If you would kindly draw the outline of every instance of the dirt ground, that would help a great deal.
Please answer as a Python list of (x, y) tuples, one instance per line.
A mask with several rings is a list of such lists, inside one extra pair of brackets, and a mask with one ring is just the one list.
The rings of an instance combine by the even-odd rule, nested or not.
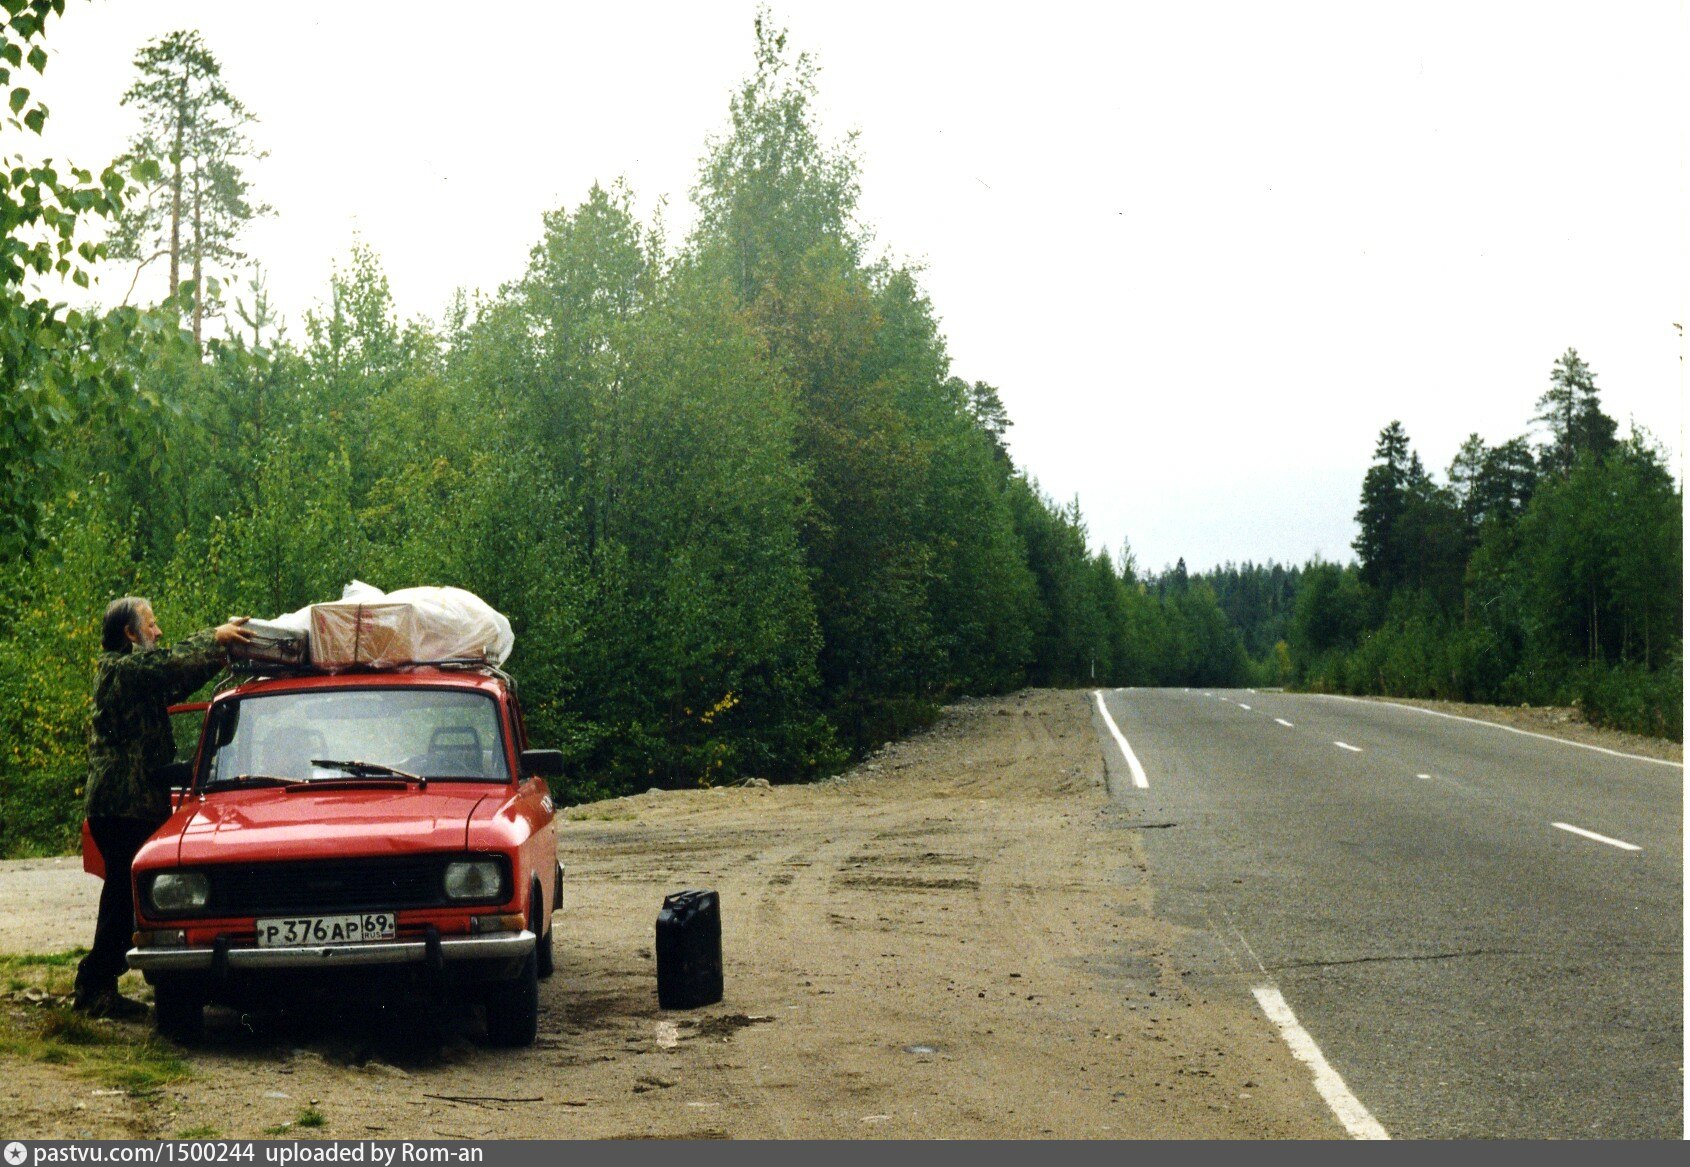
[[(561, 833), (567, 900), (557, 918), (558, 974), (542, 984), (541, 1038), (532, 1050), (500, 1051), (479, 1041), (474, 1013), (250, 1018), (212, 1009), (205, 1041), (185, 1053), (193, 1076), (150, 1091), (113, 1090), (63, 1067), (8, 1056), (0, 1128), (10, 1136), (169, 1136), (198, 1129), (233, 1137), (713, 1137), (942, 1138), (1341, 1137), (1309, 1081), (1246, 994), (1189, 989), (1171, 960), (1179, 935), (1157, 919), (1136, 829), (1106, 794), (1102, 754), (1086, 692), (1037, 691), (952, 706), (933, 730), (888, 748), (844, 777), (810, 786), (653, 793), (573, 809)], [(723, 902), (726, 1001), (691, 1013), (657, 1009), (652, 934), (662, 895), (690, 885), (718, 888)], [(87, 941), (98, 884), (68, 859), (0, 864), (0, 952), (57, 951)], [(322, 1116), (322, 1126), (297, 1125), (307, 1107)], [(145, 1025), (100, 1022), (141, 1038)], [(7, 1000), (15, 1023), (33, 1007)]]

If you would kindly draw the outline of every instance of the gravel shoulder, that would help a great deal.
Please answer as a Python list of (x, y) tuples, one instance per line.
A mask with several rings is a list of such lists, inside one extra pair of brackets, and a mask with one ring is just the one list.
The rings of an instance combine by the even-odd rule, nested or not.
[[(557, 918), (558, 975), (541, 985), (541, 1038), (533, 1050), (499, 1051), (479, 1042), (472, 1013), (250, 1018), (213, 1010), (206, 1041), (185, 1053), (193, 1076), (148, 1092), (112, 1092), (64, 1067), (0, 1053), (14, 1087), (0, 1103), (0, 1127), (35, 1136), (166, 1136), (197, 1128), (236, 1138), (281, 1132), (289, 1137), (1341, 1138), (1301, 1067), (1245, 994), (1186, 983), (1174, 955), (1189, 948), (1182, 930), (1160, 919), (1137, 828), (1106, 796), (1103, 756), (1085, 691), (1029, 691), (950, 707), (933, 730), (888, 748), (843, 778), (813, 785), (654, 793), (573, 808), (560, 834), (567, 898)], [(715, 887), (722, 894), (727, 992), (723, 1004), (690, 1012), (660, 1012), (655, 999), (653, 924), (663, 894), (690, 885)], [(88, 941), (98, 884), (67, 859), (0, 863), (0, 952), (55, 951)], [(33, 1008), (16, 997), (0, 1001), (12, 1026), (28, 1026)], [(322, 1127), (296, 1126), (307, 1106), (324, 1116)], [(141, 1038), (144, 1027), (101, 1024)]]

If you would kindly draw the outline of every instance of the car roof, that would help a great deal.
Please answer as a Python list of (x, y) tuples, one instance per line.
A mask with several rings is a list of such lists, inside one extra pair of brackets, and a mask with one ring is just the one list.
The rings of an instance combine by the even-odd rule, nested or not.
[(353, 670), (341, 672), (294, 672), (255, 676), (217, 694), (213, 701), (258, 695), (343, 689), (385, 689), (419, 687), (446, 688), (481, 691), (495, 698), (509, 691), (505, 676), (486, 668), (443, 667), (431, 665), (416, 665), (382, 670)]

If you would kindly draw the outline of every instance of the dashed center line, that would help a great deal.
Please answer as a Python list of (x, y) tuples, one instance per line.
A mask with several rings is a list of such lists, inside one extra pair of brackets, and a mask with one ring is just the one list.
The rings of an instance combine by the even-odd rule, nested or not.
[(1563, 822), (1552, 822), (1552, 826), (1574, 834), (1624, 850), (1634, 852), (1642, 850), (1640, 846), (1632, 844)]
[(1248, 711), (1252, 708), (1249, 704), (1239, 703), (1240, 708)]
[(1333, 744), (1339, 748), (1349, 751), (1358, 753), (1363, 752), (1362, 748), (1353, 746), (1341, 741), (1334, 741)]
[(1431, 780), (1432, 775), (1424, 773), (1415, 774), (1417, 779), (1426, 780)]
[(1293, 723), (1285, 719), (1274, 717), (1275, 722), (1284, 727), (1290, 728), (1294, 728)]

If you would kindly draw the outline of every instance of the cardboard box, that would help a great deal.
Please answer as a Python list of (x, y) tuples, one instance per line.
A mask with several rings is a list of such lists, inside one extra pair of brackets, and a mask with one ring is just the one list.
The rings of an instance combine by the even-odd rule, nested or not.
[(381, 600), (368, 602), (344, 601), (312, 605), (310, 643), (312, 664), (321, 668), (342, 668), (355, 666), (390, 667), (418, 660), (417, 646), (422, 639), (416, 607), (410, 603)]

